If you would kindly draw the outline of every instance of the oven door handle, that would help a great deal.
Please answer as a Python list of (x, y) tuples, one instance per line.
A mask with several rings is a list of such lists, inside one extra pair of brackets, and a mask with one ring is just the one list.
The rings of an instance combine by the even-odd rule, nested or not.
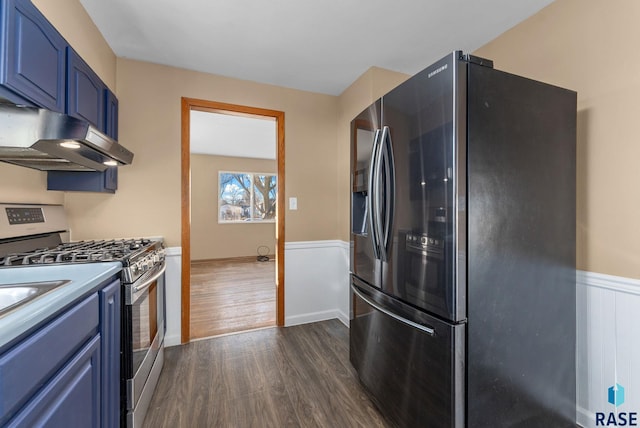
[(163, 261), (159, 266), (150, 271), (146, 273), (141, 277), (134, 283), (126, 287), (127, 292), (125, 298), (125, 304), (133, 304), (150, 286), (150, 285), (166, 272), (166, 262)]

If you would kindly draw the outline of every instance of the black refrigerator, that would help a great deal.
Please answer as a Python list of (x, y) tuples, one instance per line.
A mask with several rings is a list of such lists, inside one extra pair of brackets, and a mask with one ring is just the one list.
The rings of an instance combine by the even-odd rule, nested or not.
[(400, 427), (575, 427), (576, 405), (576, 314), (575, 271), (576, 92), (496, 70), (491, 61), (455, 51), (405, 82), (371, 105), (351, 122), (351, 285), (350, 360), (366, 390), (388, 420)]

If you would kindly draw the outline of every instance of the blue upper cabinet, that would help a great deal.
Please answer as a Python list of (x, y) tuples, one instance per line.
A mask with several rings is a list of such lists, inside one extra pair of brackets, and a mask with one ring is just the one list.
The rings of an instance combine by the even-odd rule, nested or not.
[(1, 0), (1, 51), (0, 84), (11, 91), (3, 90), (1, 96), (15, 102), (19, 102), (23, 99), (42, 107), (55, 111), (65, 112), (65, 92), (66, 85), (65, 74), (66, 66), (65, 62), (67, 43), (56, 30), (28, 0)]
[[(29, 0), (0, 0), (0, 102), (7, 100), (16, 104), (25, 104), (65, 113), (88, 122), (112, 138), (118, 140), (118, 100), (97, 75), (72, 48), (51, 24)], [(115, 193), (118, 181), (117, 167), (100, 172), (48, 171), (47, 190), (100, 192)]]
[(106, 89), (105, 106), (106, 106), (105, 113), (105, 133), (116, 141), (118, 138), (118, 101), (114, 94), (108, 89)]
[(72, 116), (88, 121), (99, 129), (105, 131), (105, 108), (106, 104), (105, 99), (107, 89), (106, 86), (97, 75), (75, 51), (70, 47), (68, 47), (67, 56), (67, 113)]
[[(95, 75), (78, 56), (74, 51), (70, 50), (69, 58), (74, 57), (74, 63), (69, 59), (69, 71), (74, 70), (75, 78), (69, 78), (68, 114), (81, 118), (90, 122), (100, 130), (112, 138), (118, 140), (118, 101), (114, 94), (100, 81), (100, 85), (95, 84)], [(118, 167), (111, 167), (103, 172), (49, 171), (47, 175), (47, 190), (115, 193), (118, 187)], [(102, 108), (97, 107), (101, 103)]]

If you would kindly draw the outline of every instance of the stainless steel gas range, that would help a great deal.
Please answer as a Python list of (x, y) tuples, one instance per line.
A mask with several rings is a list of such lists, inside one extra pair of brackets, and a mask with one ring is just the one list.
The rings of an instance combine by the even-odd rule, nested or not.
[(162, 240), (146, 238), (67, 242), (68, 226), (63, 206), (53, 205), (0, 204), (0, 269), (10, 269), (24, 266), (83, 263), (120, 262), (122, 266), (121, 354), (120, 364), (121, 382), (121, 413), (120, 426), (137, 427), (142, 425), (162, 367), (164, 358), (165, 312), (166, 312), (164, 275), (166, 267)]

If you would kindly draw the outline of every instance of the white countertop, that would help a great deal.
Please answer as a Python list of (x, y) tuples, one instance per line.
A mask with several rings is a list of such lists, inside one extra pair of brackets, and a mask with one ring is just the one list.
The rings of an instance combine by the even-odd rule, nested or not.
[(47, 293), (0, 317), (0, 349), (7, 344), (45, 320), (70, 303), (86, 294), (94, 288), (122, 270), (122, 266), (120, 262), (68, 264), (0, 268), (0, 284), (6, 284), (47, 281), (69, 280), (70, 282)]

